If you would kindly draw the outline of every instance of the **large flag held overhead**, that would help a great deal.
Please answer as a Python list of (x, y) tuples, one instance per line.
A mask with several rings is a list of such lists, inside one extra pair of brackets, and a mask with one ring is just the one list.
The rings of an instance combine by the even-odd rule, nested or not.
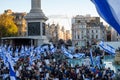
[(101, 17), (109, 24), (120, 34), (120, 0), (91, 0), (95, 5), (98, 12)]
[(65, 47), (62, 46), (61, 48), (65, 56), (72, 59), (73, 57), (73, 55), (67, 51)]
[(107, 44), (105, 44), (102, 40), (99, 44), (99, 45), (105, 52), (109, 53), (109, 54), (114, 56), (115, 54), (115, 47), (114, 49), (111, 45)]

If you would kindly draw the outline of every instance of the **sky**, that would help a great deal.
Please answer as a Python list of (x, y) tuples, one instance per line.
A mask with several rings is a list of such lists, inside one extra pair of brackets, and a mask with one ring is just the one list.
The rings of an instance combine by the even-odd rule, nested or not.
[[(54, 23), (58, 24), (57, 23), (61, 25), (61, 26), (65, 26), (66, 29), (71, 29), (71, 18), (74, 16), (79, 15), (83, 15), (90, 14), (92, 16), (99, 16), (97, 12), (93, 3), (89, 0), (41, 0), (41, 7), (44, 13), (49, 19), (47, 22), (48, 23)], [(31, 0), (1, 0), (0, 3), (0, 14), (4, 12), (4, 10), (10, 9), (14, 12), (26, 12), (28, 13), (30, 11), (31, 7)]]

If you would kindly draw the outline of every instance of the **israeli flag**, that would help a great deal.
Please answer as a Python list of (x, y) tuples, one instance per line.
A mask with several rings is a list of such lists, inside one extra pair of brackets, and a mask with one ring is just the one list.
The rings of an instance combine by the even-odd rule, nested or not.
[(91, 0), (95, 5), (98, 12), (101, 17), (109, 24), (120, 34), (120, 0)]
[(52, 43), (50, 46), (50, 51), (53, 53), (55, 53), (56, 49)]
[(16, 48), (15, 53), (15, 57), (18, 57), (18, 48)]
[(30, 61), (29, 59), (29, 64), (32, 65), (33, 63), (33, 56), (31, 56), (29, 57)]
[(115, 55), (115, 48), (114, 48), (108, 44), (104, 44), (104, 42), (102, 40), (99, 44), (100, 47), (106, 52), (112, 55)]
[(14, 71), (13, 66), (9, 63), (8, 62), (9, 65), (10, 77), (11, 80), (16, 80), (16, 75)]
[(73, 57), (73, 55), (66, 51), (64, 51), (64, 55), (67, 56), (67, 57), (72, 59)]
[(0, 58), (2, 57), (3, 51), (2, 53), (2, 48), (0, 46)]
[(100, 70), (100, 56), (96, 56), (95, 61), (96, 59), (96, 65)]
[(75, 57), (80, 59), (81, 58), (85, 57), (85, 54), (83, 53), (77, 53), (73, 55)]
[(16, 80), (16, 75), (14, 69), (13, 65), (14, 66), (12, 59), (12, 57), (8, 52), (6, 55), (7, 61), (9, 65), (10, 76), (10, 80)]
[(73, 57), (72, 53), (71, 55), (62, 45), (62, 50), (65, 56), (72, 59)]
[(25, 54), (25, 50), (23, 44), (20, 51), (20, 56), (24, 56)]
[(40, 53), (44, 53), (46, 51), (41, 47), (40, 46), (39, 51)]

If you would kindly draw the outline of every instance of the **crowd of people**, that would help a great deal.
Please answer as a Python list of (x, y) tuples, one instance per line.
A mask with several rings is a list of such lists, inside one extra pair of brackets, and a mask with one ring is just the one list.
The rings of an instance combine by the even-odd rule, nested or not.
[[(14, 67), (15, 74), (16, 76), (16, 80), (119, 80), (120, 78), (120, 71), (118, 68), (118, 72), (115, 73), (113, 69), (112, 71), (111, 68), (100, 67), (100, 69), (98, 66), (94, 66), (90, 64), (89, 66), (84, 64), (80, 65), (71, 66), (71, 63), (68, 62), (67, 57), (65, 57), (62, 51), (63, 50), (59, 50), (54, 53), (52, 53), (52, 54), (46, 51), (41, 54), (40, 58), (37, 59), (32, 62), (32, 64), (30, 64), (30, 57), (29, 55), (20, 57), (17, 61), (13, 67)], [(5, 66), (4, 62), (1, 57), (0, 62), (0, 80), (10, 80), (10, 76), (9, 67)], [(85, 55), (90, 57), (88, 50), (84, 50), (82, 51), (87, 52), (86, 54), (88, 55)], [(96, 52), (98, 51), (94, 51), (94, 53)]]

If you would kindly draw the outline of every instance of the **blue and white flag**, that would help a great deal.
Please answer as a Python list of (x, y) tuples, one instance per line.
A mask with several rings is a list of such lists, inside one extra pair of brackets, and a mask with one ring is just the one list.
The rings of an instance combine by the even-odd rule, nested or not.
[(44, 45), (46, 46), (42, 46), (42, 48), (44, 51), (48, 51), (49, 49), (48, 45)]
[(72, 59), (73, 57), (73, 55), (66, 51), (64, 51), (64, 55), (67, 56), (67, 57)]
[(14, 64), (12, 60), (12, 55), (11, 57), (10, 53), (7, 53), (6, 55), (7, 61), (9, 65), (10, 76), (10, 80), (16, 80), (16, 75), (14, 69), (13, 65), (14, 67)]
[(55, 53), (56, 49), (52, 43), (50, 46), (50, 52)]
[(98, 12), (101, 17), (109, 24), (120, 34), (120, 0), (91, 0), (95, 5)]
[(95, 61), (96, 59), (96, 65), (100, 70), (100, 56), (96, 56)]
[(16, 48), (15, 53), (15, 57), (18, 57), (18, 48)]
[(8, 62), (9, 65), (10, 77), (11, 80), (16, 80), (16, 75), (14, 71), (13, 66), (9, 63)]
[(22, 45), (20, 52), (20, 56), (24, 56), (25, 54), (24, 46)]
[(75, 58), (80, 58), (78, 59), (83, 58), (85, 57), (85, 53), (77, 53), (73, 55)]
[(40, 53), (44, 53), (46, 51), (41, 47), (40, 46), (39, 51)]
[(105, 44), (102, 40), (99, 44), (100, 47), (106, 52), (112, 55), (115, 55), (115, 48), (114, 48), (111, 46), (107, 44)]
[(3, 52), (2, 53), (2, 48), (0, 46), (0, 58), (2, 58)]
[(72, 59), (73, 57), (72, 53), (71, 55), (63, 46), (61, 48), (65, 56)]

